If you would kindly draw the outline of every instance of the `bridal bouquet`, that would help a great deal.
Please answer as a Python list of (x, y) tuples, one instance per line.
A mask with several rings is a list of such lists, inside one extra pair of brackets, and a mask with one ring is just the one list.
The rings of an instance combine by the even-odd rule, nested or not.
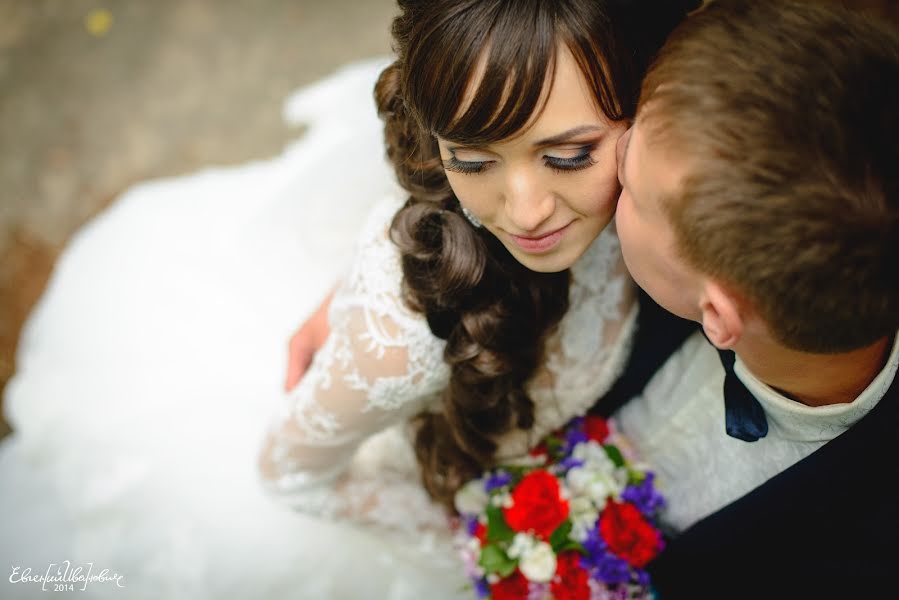
[(581, 600), (651, 598), (648, 573), (642, 568), (664, 547), (663, 536), (653, 521), (665, 501), (653, 486), (654, 475), (633, 459), (623, 438), (601, 417), (576, 418), (563, 429), (548, 436), (525, 461), (495, 469), (461, 487), (454, 500), (462, 521), (456, 542), (479, 597), (496, 600), (517, 599), (540, 600), (545, 598)]

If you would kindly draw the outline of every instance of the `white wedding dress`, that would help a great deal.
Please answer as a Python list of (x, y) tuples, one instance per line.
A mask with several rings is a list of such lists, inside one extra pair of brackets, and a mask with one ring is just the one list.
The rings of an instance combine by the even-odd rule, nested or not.
[[(405, 424), (409, 416), (433, 408), (449, 374), (441, 359), (442, 344), (399, 299), (400, 274), (397, 251), (386, 238), (386, 226), (404, 198), (383, 158), (381, 127), (373, 108), (372, 87), (384, 59), (349, 66), (323, 82), (301, 90), (286, 102), (285, 118), (309, 125), (306, 134), (275, 159), (137, 185), (79, 232), (61, 256), (46, 291), (27, 322), (20, 344), (17, 373), (6, 389), (5, 410), (15, 432), (0, 445), (0, 564), (41, 574), (63, 561), (121, 573), (125, 588), (91, 582), (81, 596), (103, 598), (359, 598), (473, 598), (452, 549), (444, 516), (422, 492)], [(537, 404), (535, 428), (500, 439), (500, 454), (510, 459), (525, 452), (544, 434), (584, 411), (614, 382), (627, 357), (636, 308), (613, 231), (604, 232), (572, 269), (571, 308), (549, 343), (549, 360), (528, 388)], [(299, 386), (287, 395), (281, 389), (289, 337), (337, 281), (341, 282), (329, 313), (333, 333)], [(2, 580), (2, 598), (44, 598), (40, 583)], [(260, 476), (257, 460), (268, 431), (272, 431)]]

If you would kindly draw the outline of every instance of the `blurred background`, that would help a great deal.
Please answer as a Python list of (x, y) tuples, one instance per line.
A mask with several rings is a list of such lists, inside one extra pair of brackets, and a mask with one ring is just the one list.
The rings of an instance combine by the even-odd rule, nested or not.
[[(183, 174), (208, 165), (230, 165), (277, 155), (287, 141), (303, 134), (286, 128), (281, 116), (281, 103), (291, 91), (323, 76), (347, 62), (390, 52), (389, 26), (396, 0), (0, 0), (0, 394), (15, 370), (15, 346), (25, 318), (42, 291), (56, 259), (73, 232), (130, 186), (144, 179)], [(893, 0), (834, 0), (870, 12), (876, 18), (898, 20), (899, 2)], [(0, 438), (10, 430), (0, 415)]]
[[(390, 52), (389, 25), (396, 8), (393, 0), (0, 0), (0, 393), (15, 370), (15, 345), (27, 314), (42, 292), (55, 260), (71, 235), (129, 186), (144, 179), (183, 174), (208, 165), (230, 165), (273, 156), (303, 131), (289, 130), (281, 116), (281, 104), (291, 91), (330, 73), (341, 64)], [(0, 415), (0, 438), (10, 431)]]

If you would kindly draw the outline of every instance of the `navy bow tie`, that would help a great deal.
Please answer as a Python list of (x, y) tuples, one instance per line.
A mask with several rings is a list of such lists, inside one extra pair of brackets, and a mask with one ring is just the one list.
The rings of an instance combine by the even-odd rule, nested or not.
[(739, 379), (734, 372), (735, 356), (734, 352), (718, 349), (719, 357), (726, 373), (724, 384), (725, 419), (726, 433), (730, 436), (748, 442), (754, 442), (768, 434), (768, 423), (762, 406)]

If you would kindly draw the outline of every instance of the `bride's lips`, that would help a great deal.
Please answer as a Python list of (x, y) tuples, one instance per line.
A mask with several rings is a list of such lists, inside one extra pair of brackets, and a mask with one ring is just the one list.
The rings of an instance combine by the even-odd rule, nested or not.
[(571, 223), (563, 227), (538, 237), (526, 237), (509, 234), (512, 239), (523, 251), (536, 254), (546, 252), (558, 245)]

